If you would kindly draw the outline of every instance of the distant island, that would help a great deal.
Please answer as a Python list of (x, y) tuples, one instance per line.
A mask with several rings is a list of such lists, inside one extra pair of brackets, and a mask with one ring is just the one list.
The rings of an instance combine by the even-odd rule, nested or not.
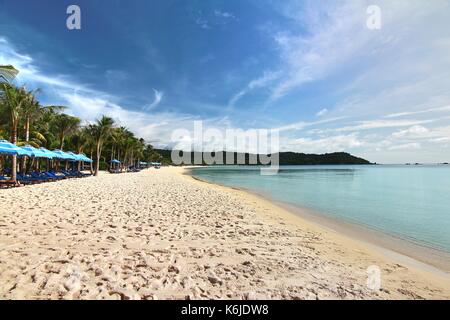
[[(365, 165), (374, 164), (369, 161), (362, 158), (357, 157), (345, 152), (339, 152), (323, 154), (310, 154), (290, 152), (281, 152), (279, 155), (280, 165)], [(160, 149), (154, 149), (154, 151), (160, 155), (161, 162), (164, 164), (172, 164), (171, 156), (172, 150)], [(244, 154), (235, 152), (233, 153), (228, 153), (229, 156), (233, 156), (236, 162), (238, 155), (242, 156)], [(250, 153), (244, 153), (245, 160), (245, 164), (249, 164)], [(194, 163), (193, 159), (196, 154), (198, 157), (198, 152), (189, 152), (191, 156), (191, 163)], [(259, 155), (256, 155), (259, 165)], [(181, 156), (183, 153), (181, 150), (180, 152)], [(203, 160), (203, 153), (202, 158)]]

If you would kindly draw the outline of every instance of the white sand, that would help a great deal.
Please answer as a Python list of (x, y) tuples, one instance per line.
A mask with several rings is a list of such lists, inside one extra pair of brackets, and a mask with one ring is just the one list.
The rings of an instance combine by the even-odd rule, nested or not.
[[(450, 298), (450, 282), (448, 278), (394, 262), (363, 244), (305, 221), (266, 201), (246, 193), (197, 181), (181, 174), (182, 169), (163, 168), (144, 172), (116, 175), (103, 174), (99, 177), (62, 181), (0, 191), (0, 298), (13, 299), (186, 299), (223, 298), (252, 299), (257, 298), (280, 299), (378, 299)], [(368, 288), (366, 268), (374, 264), (381, 268), (382, 289), (374, 291)]]

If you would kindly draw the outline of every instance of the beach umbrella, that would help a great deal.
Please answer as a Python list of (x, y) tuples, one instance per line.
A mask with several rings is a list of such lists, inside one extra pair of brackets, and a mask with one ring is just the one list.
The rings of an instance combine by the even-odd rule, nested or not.
[(88, 158), (85, 154), (81, 153), (77, 155), (83, 160), (80, 160), (88, 163), (92, 163), (93, 161), (92, 159)]
[(39, 158), (49, 158), (49, 156), (43, 151), (42, 150), (29, 145), (27, 145), (23, 147), (22, 148), (30, 153), (32, 157)]
[(45, 152), (46, 158), (50, 159), (57, 158), (57, 155), (51, 151), (43, 147), (39, 148), (39, 150), (43, 152), (44, 154)]
[(116, 164), (120, 164), (121, 162), (118, 160), (114, 159), (109, 162)]
[(75, 157), (75, 156), (58, 149), (52, 151), (56, 156), (55, 158), (57, 159), (71, 161), (78, 161), (77, 157)]
[(84, 161), (82, 157), (72, 152), (67, 152), (67, 154), (71, 155), (75, 160), (76, 161)]
[(23, 156), (32, 156), (32, 154), (28, 151), (21, 148), (5, 140), (0, 140), (0, 154), (12, 155)]

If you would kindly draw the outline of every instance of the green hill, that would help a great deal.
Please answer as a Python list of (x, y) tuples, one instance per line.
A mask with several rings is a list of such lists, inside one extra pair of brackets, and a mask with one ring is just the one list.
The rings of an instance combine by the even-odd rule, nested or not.
[[(322, 154), (311, 154), (288, 152), (281, 152), (279, 157), (280, 159), (280, 165), (338, 165), (361, 164), (371, 164), (369, 161), (352, 155), (348, 153), (341, 152)], [(161, 162), (166, 165), (172, 164), (171, 155), (172, 150), (154, 149), (162, 158)], [(245, 164), (249, 163), (250, 156), (247, 152), (244, 156), (245, 158)], [(234, 157), (235, 163), (238, 155), (242, 156), (242, 154), (234, 153), (227, 154)], [(192, 164), (194, 155), (199, 153), (190, 153)], [(258, 158), (258, 165), (259, 163), (259, 155)]]

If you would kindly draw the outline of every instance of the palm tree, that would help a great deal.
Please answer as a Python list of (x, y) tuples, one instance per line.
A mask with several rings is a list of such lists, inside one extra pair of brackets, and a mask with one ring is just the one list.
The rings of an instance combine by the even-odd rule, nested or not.
[(62, 113), (61, 114), (57, 114), (54, 119), (54, 125), (58, 133), (60, 150), (63, 150), (64, 145), (64, 141), (67, 135), (68, 135), (74, 132), (78, 128), (81, 121), (79, 118), (75, 117)]
[(119, 153), (118, 146), (120, 144), (122, 137), (122, 128), (113, 128), (113, 129), (110, 136), (111, 152), (110, 156), (110, 160), (113, 160), (116, 156), (116, 152)]
[[(23, 88), (18, 88), (12, 85), (6, 83), (2, 83), (0, 93), (0, 100), (2, 105), (2, 109), (9, 115), (10, 119), (10, 139), (11, 143), (16, 144), (17, 140), (17, 131), (21, 113), (23, 106), (28, 98), (28, 92)], [(16, 174), (17, 166), (17, 157), (14, 155), (12, 158), (12, 169), (11, 180), (16, 182), (17, 178)]]
[(95, 167), (94, 176), (98, 176), (100, 160), (102, 151), (103, 145), (105, 141), (110, 135), (112, 131), (114, 124), (114, 120), (106, 116), (102, 116), (102, 119), (97, 120), (96, 124), (90, 126), (90, 130), (96, 146), (96, 162)]
[(33, 121), (35, 120), (43, 113), (44, 109), (37, 100), (35, 96), (34, 95), (36, 91), (34, 92), (30, 91), (29, 93), (28, 91), (28, 96), (23, 106), (23, 112), (22, 112), (24, 119), (24, 126), (25, 134), (24, 138), (25, 142), (29, 142), (30, 140), (30, 127)]

